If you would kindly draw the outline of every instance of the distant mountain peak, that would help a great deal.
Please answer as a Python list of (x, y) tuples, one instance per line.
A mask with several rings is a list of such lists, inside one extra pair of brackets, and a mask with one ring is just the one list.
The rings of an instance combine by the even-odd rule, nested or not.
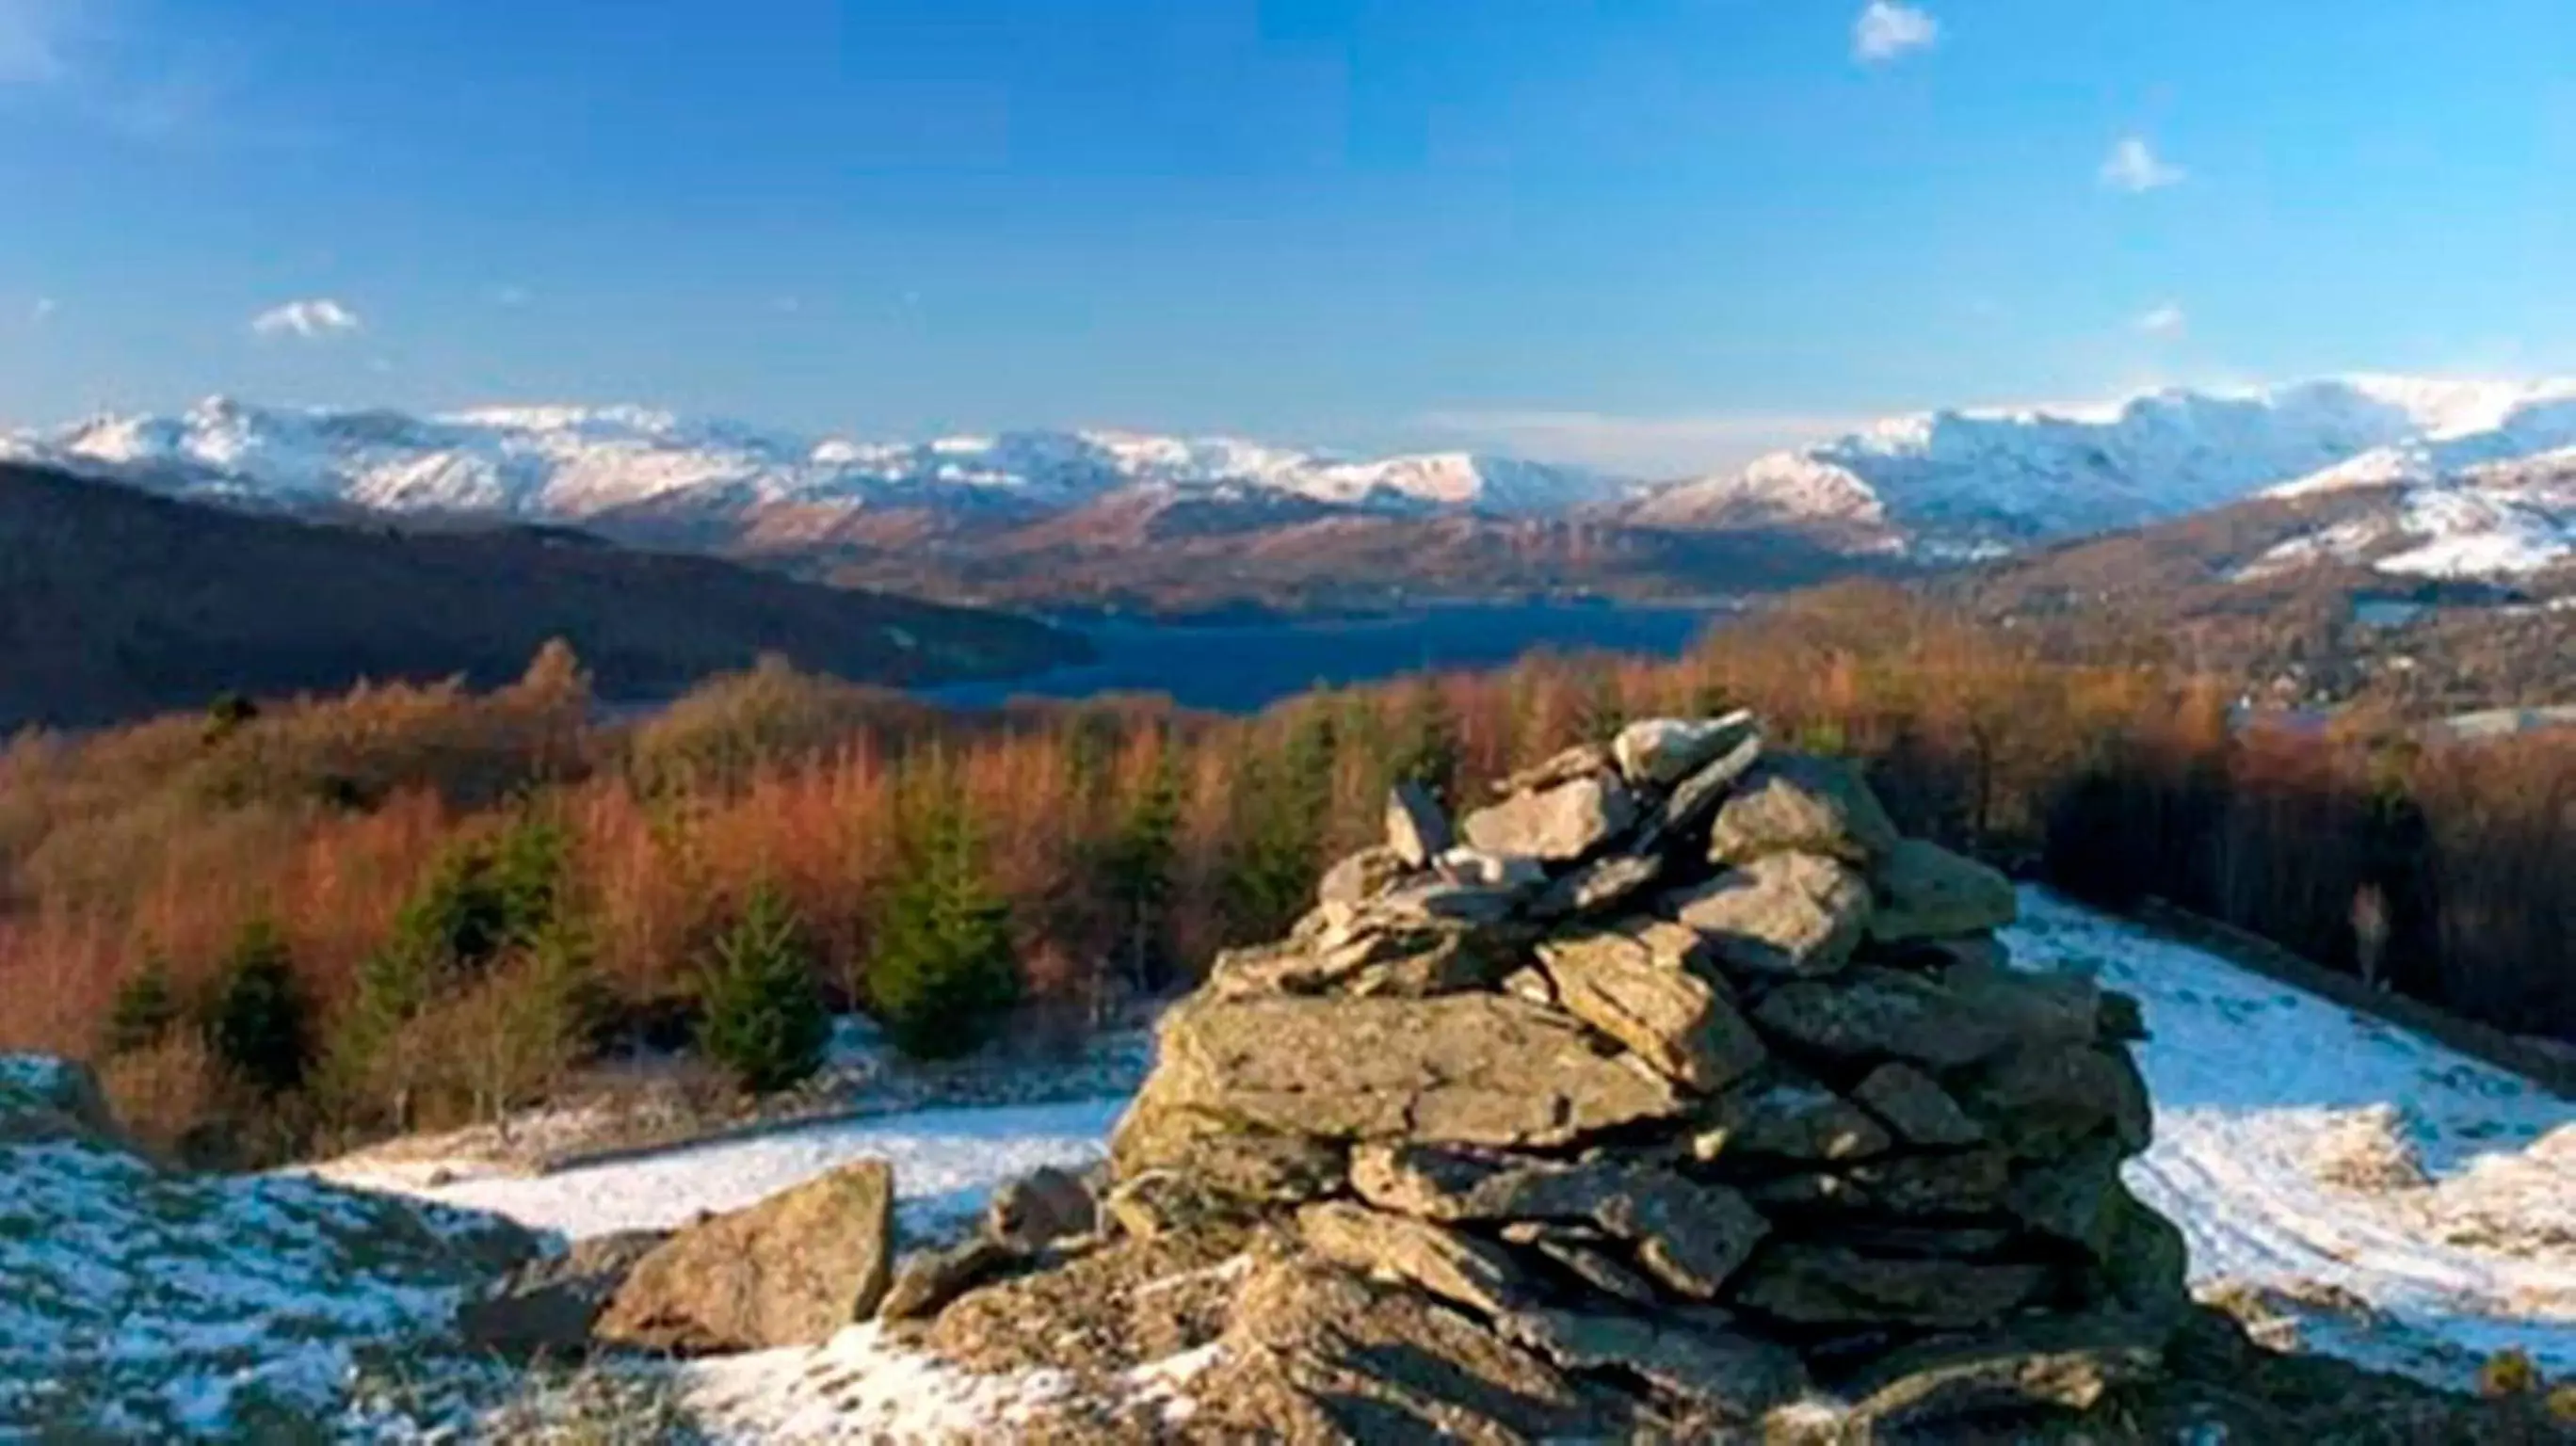
[[(2446, 519), (2496, 518), (2500, 468), (2576, 445), (2576, 380), (2519, 381), (2368, 374), (2233, 391), (2162, 388), (2096, 404), (1943, 410), (1893, 417), (1825, 442), (1766, 455), (1737, 470), (1662, 488), (1635, 505), (1633, 519), (1667, 527), (1733, 527), (1748, 521), (1858, 536), (1868, 545), (1931, 559), (1975, 555), (2150, 523), (2268, 493), (2282, 495), (2349, 486), (2476, 487), (2489, 494), (2478, 506), (2417, 499), (2407, 513), (2414, 536)], [(2435, 549), (2433, 559), (2543, 556), (2546, 550), (2528, 546)], [(2526, 540), (2534, 528), (2525, 509), (2511, 514)]]
[(0, 455), (98, 473), (185, 495), (286, 504), (332, 501), (397, 512), (484, 512), (571, 523), (642, 505), (727, 511), (779, 502), (852, 509), (895, 502), (915, 506), (1009, 494), (1042, 505), (1076, 506), (1127, 486), (1269, 490), (1349, 508), (1553, 513), (1612, 500), (1623, 485), (1585, 470), (1455, 452), (1366, 458), (1216, 436), (1182, 437), (1123, 430), (1019, 431), (902, 441), (819, 438), (633, 406), (495, 405), (422, 416), (391, 411), (269, 407), (217, 395), (170, 416), (98, 416), (61, 428), (0, 436)]

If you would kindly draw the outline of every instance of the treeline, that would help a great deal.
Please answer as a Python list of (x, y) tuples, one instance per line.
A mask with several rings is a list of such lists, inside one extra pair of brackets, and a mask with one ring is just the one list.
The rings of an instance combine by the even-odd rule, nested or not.
[(2155, 664), (2043, 662), (2008, 630), (1980, 630), (1888, 589), (1827, 590), (1718, 632), (1676, 663), (1547, 655), (1498, 672), (1431, 676), (1298, 698), (1251, 719), (1189, 715), (1144, 698), (956, 714), (772, 666), (710, 682), (649, 721), (597, 725), (578, 660), (552, 648), (507, 689), (395, 688), (161, 721), (87, 738), (22, 737), (0, 761), (0, 1045), (97, 1056), (127, 1113), (205, 1158), (261, 1159), (398, 1128), (450, 1124), (541, 1098), (599, 1050), (694, 1037), (753, 1089), (788, 1083), (820, 1056), (829, 1009), (869, 1010), (910, 1050), (969, 1050), (998, 1033), (1059, 1038), (1189, 980), (1222, 944), (1272, 934), (1301, 910), (1324, 863), (1376, 835), (1388, 783), (1409, 776), (1466, 801), (1489, 779), (1634, 717), (1750, 705), (1786, 744), (1861, 758), (1901, 823), (2108, 900), (2154, 891), (2344, 968), (2356, 960), (2355, 903), (2367, 886), (2385, 906), (2382, 972), (2405, 990), (2520, 1032), (2576, 1036), (2570, 906), (2561, 900), (2576, 751), (2542, 740), (2422, 753), (2389, 728), (2300, 737), (2231, 730), (2221, 693)]

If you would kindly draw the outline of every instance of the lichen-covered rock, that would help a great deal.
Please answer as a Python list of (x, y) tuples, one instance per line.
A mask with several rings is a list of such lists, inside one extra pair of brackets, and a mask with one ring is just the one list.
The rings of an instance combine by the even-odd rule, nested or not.
[(1303, 1243), (1321, 1258), (1351, 1270), (1409, 1283), (1442, 1299), (1498, 1317), (1531, 1303), (1534, 1289), (1508, 1249), (1414, 1217), (1384, 1213), (1338, 1200), (1306, 1206), (1297, 1215)]
[(1318, 900), (1325, 903), (1362, 904), (1386, 892), (1413, 870), (1392, 847), (1374, 846), (1349, 855), (1327, 870), (1318, 887)]
[(1636, 1248), (1640, 1264), (1665, 1287), (1688, 1298), (1709, 1299), (1739, 1269), (1770, 1227), (1733, 1189), (1691, 1180), (1667, 1170), (1602, 1157), (1575, 1163), (1409, 1145), (1355, 1151), (1352, 1181), (1360, 1196), (1383, 1209), (1441, 1221), (1512, 1220), (1586, 1220)]
[(1804, 852), (1778, 852), (1757, 857), (1694, 888), (1669, 896), (1666, 904), (1679, 921), (1705, 935), (1716, 958), (1729, 969), (1759, 976), (1802, 976), (1831, 974), (1844, 966), (1863, 934), (1871, 905), (1867, 883), (1854, 869), (1832, 858)]
[(1857, 1160), (1885, 1153), (1894, 1140), (1873, 1116), (1834, 1092), (1810, 1080), (1776, 1077), (1757, 1080), (1715, 1099), (1691, 1144), (1693, 1154), (1702, 1161), (1731, 1160), (1749, 1155), (1808, 1162)]
[(1625, 1312), (1540, 1307), (1520, 1312), (1501, 1325), (1506, 1337), (1533, 1347), (1571, 1370), (1630, 1372), (1698, 1410), (1691, 1423), (1699, 1430), (1752, 1423), (1770, 1410), (1803, 1394), (1810, 1383), (1795, 1354), (1784, 1347), (1729, 1331), (1700, 1328), (1668, 1315), (1660, 1320)]
[(1576, 867), (1546, 887), (1529, 906), (1528, 915), (1535, 920), (1553, 920), (1604, 912), (1628, 901), (1660, 877), (1664, 868), (1663, 855), (1612, 853)]
[(596, 1348), (592, 1328), (633, 1267), (664, 1242), (669, 1232), (636, 1230), (575, 1240), (564, 1252), (525, 1263), (458, 1307), (457, 1333), (470, 1347), (513, 1358), (545, 1357), (578, 1360)]
[(1769, 853), (1792, 851), (1821, 854), (1865, 866), (1891, 851), (1899, 841), (1898, 831), (1856, 769), (1837, 760), (1791, 755), (1767, 757), (1750, 769), (1716, 813), (1711, 832), (1710, 858), (1721, 863), (1742, 863)]
[(1359, 1274), (1307, 1257), (1263, 1265), (1244, 1283), (1227, 1330), (1217, 1343), (1217, 1363), (1193, 1382), (1192, 1395), (1200, 1406), (1191, 1423), (1209, 1439), (1274, 1442), (1289, 1446), (1336, 1446), (1340, 1443), (1450, 1441), (1496, 1446), (1522, 1442), (1630, 1439), (1637, 1413), (1613, 1391), (1577, 1380), (1528, 1349), (1503, 1340), (1493, 1329), (1414, 1290), (1372, 1283)]
[(1718, 806), (1763, 757), (1762, 745), (1758, 732), (1749, 732), (1724, 752), (1679, 781), (1648, 820), (1640, 842), (1659, 846), (1669, 841), (1701, 838)]
[(1611, 752), (1621, 774), (1632, 784), (1660, 787), (1676, 783), (1739, 745), (1756, 732), (1752, 713), (1740, 711), (1720, 717), (1696, 720), (1654, 719), (1628, 724), (1612, 739)]
[(1489, 1145), (1560, 1145), (1609, 1128), (1678, 1114), (1681, 1098), (1663, 1077), (1602, 1049), (1572, 1020), (1518, 1000), (1480, 993), (1421, 1000), (1321, 998), (1192, 1001), (1172, 1010), (1161, 1029), (1159, 1067), (1118, 1131), (1126, 1137), (1140, 1111), (1189, 1108), (1260, 1131), (1354, 1140), (1400, 1138)]
[(1874, 1257), (1837, 1247), (1785, 1242), (1764, 1250), (1748, 1269), (1734, 1299), (1742, 1308), (1797, 1325), (1843, 1327), (1896, 1324), (1936, 1330), (1967, 1330), (1988, 1326), (2038, 1297), (2050, 1281), (2048, 1269), (2034, 1264), (1984, 1263), (1942, 1259), (1895, 1259)]
[(821, 1341), (874, 1313), (889, 1284), (893, 1171), (884, 1161), (868, 1160), (849, 1165), (748, 1207), (681, 1230), (635, 1263), (595, 1325), (602, 1341), (681, 1353), (734, 1352)]
[(2099, 1129), (2110, 1126), (2133, 1153), (2144, 1148), (2151, 1125), (2150, 1103), (2144, 1083), (2125, 1056), (2087, 1044), (2063, 1043), (2013, 1049), (1962, 1075), (1957, 1096), (1970, 1114), (1982, 1123), (1984, 1133), (2022, 1159), (2058, 1158)]
[(947, 1247), (910, 1251), (901, 1258), (877, 1310), (880, 1318), (891, 1321), (921, 1319), (934, 1314), (961, 1295), (1026, 1263), (1030, 1253), (1008, 1242), (981, 1234)]
[(1649, 1306), (1657, 1305), (1662, 1298), (1651, 1283), (1604, 1248), (1609, 1236), (1595, 1227), (1544, 1221), (1516, 1221), (1503, 1225), (1500, 1232), (1505, 1241), (1528, 1248), (1597, 1291), (1622, 1301)]
[(1610, 773), (1615, 769), (1615, 760), (1607, 746), (1593, 743), (1583, 743), (1566, 748), (1535, 765), (1511, 773), (1491, 786), (1493, 795), (1501, 797), (1545, 792), (1567, 782), (1589, 776)]
[(1098, 1205), (1089, 1184), (1072, 1172), (1048, 1165), (1004, 1183), (994, 1193), (985, 1210), (984, 1233), (1018, 1249), (1033, 1251), (1062, 1239), (1091, 1233), (1098, 1225)]
[(1701, 1092), (1719, 1089), (1757, 1067), (1768, 1054), (1719, 983), (1669, 963), (1650, 943), (1619, 929), (1597, 929), (1551, 938), (1538, 945), (1539, 960), (1554, 985), (1559, 1007), (1627, 1046), (1650, 1066)]
[(1941, 1084), (1923, 1071), (1902, 1062), (1888, 1062), (1871, 1071), (1854, 1086), (1853, 1097), (1887, 1123), (1908, 1143), (1933, 1147), (1963, 1146), (1983, 1142), (1986, 1132)]
[(2012, 882), (1999, 871), (1922, 839), (1900, 840), (1879, 859), (1872, 874), (1878, 897), (1869, 925), (1871, 938), (1892, 943), (1947, 937), (1971, 936), (2010, 925), (2018, 915), (2018, 898)]
[(1901, 1059), (1945, 1069), (1968, 1065), (1996, 1054), (2016, 1043), (2012, 1022), (1963, 998), (1943, 981), (1872, 966), (1858, 966), (1832, 981), (1798, 980), (1771, 990), (1755, 1008), (1755, 1019), (1769, 1033), (1816, 1053), (1847, 1060)]
[(1488, 853), (1560, 863), (1577, 860), (1629, 828), (1636, 820), (1636, 801), (1627, 787), (1609, 773), (1591, 773), (1567, 780), (1539, 792), (1518, 793), (1467, 815), (1460, 828), (1469, 845)]
[(2092, 1408), (2113, 1388), (2149, 1380), (2161, 1370), (2169, 1328), (2130, 1313), (2095, 1312), (2082, 1315), (2025, 1319), (1982, 1336), (1934, 1338), (1887, 1353), (1842, 1385), (1842, 1393), (1854, 1401), (1853, 1420), (1870, 1432), (1901, 1434), (1986, 1423), (2039, 1408), (2080, 1411)]

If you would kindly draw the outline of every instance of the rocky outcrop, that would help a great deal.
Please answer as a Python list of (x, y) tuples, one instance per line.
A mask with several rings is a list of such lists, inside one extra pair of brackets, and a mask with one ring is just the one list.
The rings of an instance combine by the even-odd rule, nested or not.
[(668, 1232), (637, 1230), (575, 1240), (565, 1251), (525, 1263), (459, 1307), (457, 1331), (469, 1346), (508, 1357), (580, 1360), (598, 1344), (594, 1331), (603, 1311), (634, 1268), (668, 1239)]
[(690, 1354), (753, 1350), (825, 1340), (845, 1326), (870, 1318), (888, 1289), (892, 1249), (893, 1175), (885, 1161), (854, 1163), (738, 1211), (717, 1215), (680, 1231), (635, 1262), (596, 1323), (594, 1334), (603, 1343)]
[[(1085, 1265), (1158, 1251), (1205, 1257), (1221, 1235), (1249, 1260), (1241, 1285), (1182, 1347), (1214, 1346), (1223, 1362), (1193, 1389), (1207, 1439), (1730, 1439), (1818, 1428), (1850, 1438), (2020, 1410), (2080, 1410), (2154, 1371), (2183, 1300), (2178, 1235), (2119, 1186), (2118, 1163), (2147, 1142), (2147, 1097), (2124, 1047), (2136, 1024), (2088, 980), (2010, 968), (1990, 932), (2013, 917), (2012, 885), (1985, 866), (1899, 834), (1857, 770), (1836, 760), (1765, 754), (1751, 718), (1646, 721), (1512, 776), (1457, 832), (1412, 788), (1389, 800), (1388, 839), (1329, 870), (1315, 910), (1278, 942), (1220, 957), (1205, 989), (1166, 1014), (1156, 1068), (1114, 1136), (1100, 1235), (1013, 1280), (967, 1289), (930, 1330), (971, 1318), (980, 1352), (1012, 1334), (1013, 1303), (1062, 1300)], [(921, 1265), (923, 1302), (994, 1264), (972, 1250)]]

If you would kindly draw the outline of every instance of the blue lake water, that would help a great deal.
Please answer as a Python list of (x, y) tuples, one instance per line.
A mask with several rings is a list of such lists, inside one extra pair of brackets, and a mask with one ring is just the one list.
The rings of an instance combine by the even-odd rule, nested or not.
[(1680, 655), (1711, 623), (1730, 615), (1719, 607), (1534, 604), (1438, 605), (1395, 615), (1360, 619), (1283, 620), (1221, 625), (1165, 625), (1120, 621), (1082, 627), (1099, 655), (1094, 663), (1011, 680), (955, 684), (921, 690), (926, 697), (962, 706), (990, 706), (1015, 695), (1069, 698), (1116, 692), (1163, 693), (1185, 707), (1244, 713), (1315, 687), (1368, 681), (1420, 670), (1500, 666), (1535, 650), (1610, 651), (1668, 657)]

